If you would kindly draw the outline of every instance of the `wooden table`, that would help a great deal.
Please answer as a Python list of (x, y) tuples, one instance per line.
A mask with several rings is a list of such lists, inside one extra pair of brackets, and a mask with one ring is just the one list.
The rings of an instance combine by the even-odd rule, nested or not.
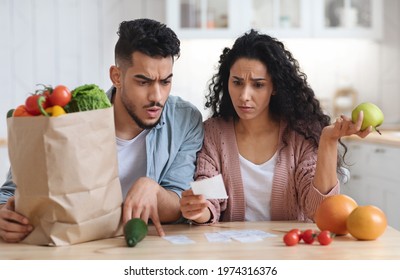
[[(317, 229), (315, 224), (286, 221), (284, 222), (240, 222), (222, 223), (212, 226), (199, 226), (183, 224), (177, 225), (164, 225), (165, 235), (185, 235), (197, 243), (176, 245), (157, 236), (153, 226), (149, 226), (149, 234), (135, 247), (127, 247), (123, 237), (118, 237), (62, 247), (50, 247), (21, 244), (10, 244), (0, 241), (0, 259), (7, 260), (19, 259), (30, 260), (34, 259), (41, 260), (55, 259), (60, 260), (76, 259), (95, 260), (111, 259), (120, 260), (136, 259), (145, 260), (194, 260), (198, 259), (211, 260), (215, 259), (236, 260), (294, 260), (298, 259), (309, 260), (346, 260), (391, 259), (400, 260), (400, 232), (388, 227), (384, 234), (378, 239), (374, 241), (357, 241), (349, 235), (343, 236), (337, 236), (331, 244), (327, 246), (319, 245), (317, 241), (312, 245), (301, 243), (292, 247), (285, 246), (282, 240), (284, 232), (293, 228), (306, 229)], [(276, 237), (268, 237), (259, 242), (243, 243), (233, 240), (226, 243), (211, 243), (205, 238), (205, 233), (229, 230), (252, 230), (252, 229), (264, 231), (270, 233), (276, 234)]]

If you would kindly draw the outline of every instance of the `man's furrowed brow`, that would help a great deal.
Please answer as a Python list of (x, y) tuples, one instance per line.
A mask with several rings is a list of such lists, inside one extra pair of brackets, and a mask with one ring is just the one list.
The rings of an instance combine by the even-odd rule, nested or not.
[[(135, 77), (143, 80), (151, 82), (151, 81), (155, 81), (157, 79), (152, 79), (142, 74), (139, 74), (135, 75)], [(165, 81), (171, 78), (172, 78), (173, 74), (172, 73), (169, 75), (164, 79), (161, 80), (164, 81)]]
[(173, 77), (173, 74), (172, 73), (169, 75), (164, 79), (161, 80), (165, 81)]
[(152, 79), (142, 74), (138, 74), (136, 75), (135, 76), (135, 77), (143, 80), (150, 81), (154, 81), (154, 79)]

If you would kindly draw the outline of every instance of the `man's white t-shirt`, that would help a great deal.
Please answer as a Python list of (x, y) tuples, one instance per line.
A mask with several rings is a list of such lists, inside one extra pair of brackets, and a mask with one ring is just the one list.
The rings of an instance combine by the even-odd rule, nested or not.
[(259, 165), (255, 164), (239, 155), (241, 172), (242, 176), (246, 208), (245, 209), (245, 221), (265, 221), (271, 219), (270, 212), (270, 208), (272, 185), (273, 178), (277, 155), (276, 153), (271, 159), (266, 162)]
[(146, 150), (146, 137), (149, 131), (150, 130), (143, 130), (139, 135), (134, 138), (130, 140), (124, 140), (117, 137), (118, 165), (119, 173), (119, 177), (121, 185), (124, 200), (126, 196), (133, 183), (140, 177), (146, 176), (147, 161)]

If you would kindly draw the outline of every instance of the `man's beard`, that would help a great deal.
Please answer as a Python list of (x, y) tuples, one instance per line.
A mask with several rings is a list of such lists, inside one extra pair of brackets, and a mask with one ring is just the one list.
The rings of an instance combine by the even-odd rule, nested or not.
[[(161, 117), (162, 113), (156, 122), (151, 124), (147, 124), (142, 121), (135, 113), (135, 111), (130, 104), (123, 102), (126, 109), (133, 121), (135, 121), (138, 126), (143, 129), (150, 129), (154, 127), (160, 122)], [(156, 107), (154, 106), (161, 108), (162, 110), (164, 106), (157, 102), (153, 102), (143, 107), (145, 108)]]

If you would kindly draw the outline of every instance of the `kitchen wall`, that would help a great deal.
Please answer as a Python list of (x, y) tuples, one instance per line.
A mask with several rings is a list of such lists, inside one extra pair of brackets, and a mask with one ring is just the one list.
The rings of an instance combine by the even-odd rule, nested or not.
[[(117, 37), (116, 32), (120, 21), (144, 16), (155, 11), (139, 1), (131, 0), (0, 0), (0, 82), (2, 89), (0, 108), (0, 116), (5, 116), (0, 124), (0, 139), (5, 139), (7, 135), (5, 117), (7, 110), (23, 103), (27, 95), (35, 90), (37, 84), (41, 83), (55, 85), (61, 83), (73, 88), (84, 83), (95, 83), (105, 89), (109, 87), (108, 69), (113, 62), (113, 50)], [(332, 110), (332, 96), (337, 89), (344, 86), (352, 86), (358, 93), (359, 101), (372, 101), (381, 106), (385, 114), (387, 124), (400, 124), (400, 31), (400, 0), (384, 0), (384, 32), (382, 41), (347, 39), (298, 39), (280, 38), (299, 61), (312, 86), (328, 112)], [(206, 118), (207, 114), (203, 107), (207, 83), (215, 71), (216, 63), (223, 48), (232, 45), (233, 39), (204, 39), (200, 40), (182, 40), (182, 54), (175, 66), (173, 93), (181, 96), (197, 105)], [(8, 164), (4, 144), (0, 152), (0, 179)]]

